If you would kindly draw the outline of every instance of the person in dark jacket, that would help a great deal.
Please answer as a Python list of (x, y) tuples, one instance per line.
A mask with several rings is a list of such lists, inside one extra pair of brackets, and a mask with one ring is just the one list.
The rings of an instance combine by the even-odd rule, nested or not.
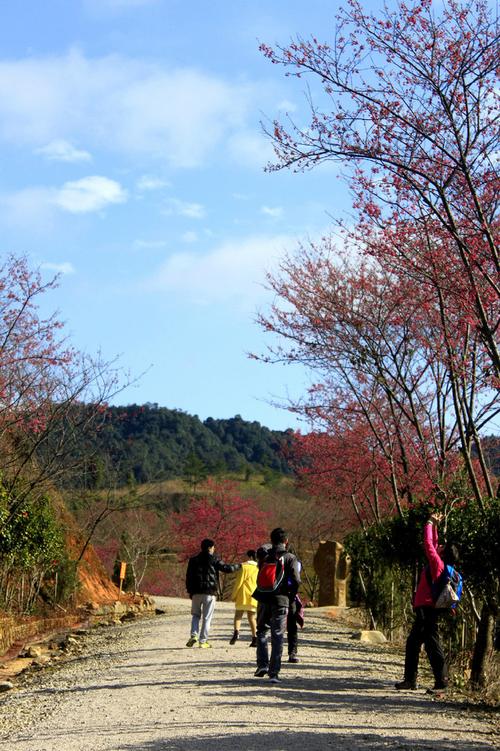
[(193, 648), (197, 643), (201, 648), (211, 648), (208, 638), (216, 600), (216, 596), (219, 589), (219, 572), (230, 573), (239, 569), (242, 564), (227, 564), (215, 555), (215, 544), (213, 540), (207, 538), (201, 541), (201, 553), (189, 559), (186, 575), (186, 588), (192, 601), (191, 612), (192, 617), (191, 626), (191, 635), (186, 645)]
[[(288, 614), (287, 617), (287, 636), (288, 658), (288, 663), (299, 663), (298, 650), (298, 633), (299, 625), (303, 626), (303, 606), (298, 594), (295, 592), (290, 595)], [(302, 562), (297, 558), (297, 563), (299, 574), (302, 569)], [(288, 550), (295, 554), (295, 550), (289, 546)]]
[[(298, 561), (294, 555), (286, 550), (288, 541), (285, 531), (281, 528), (277, 528), (271, 531), (270, 537), (272, 545), (266, 557), (261, 561), (261, 565), (282, 559), (283, 563), (284, 574), (278, 587), (272, 593), (262, 593), (257, 589), (253, 596), (260, 602), (257, 613), (257, 668), (254, 676), (262, 677), (268, 674), (272, 684), (281, 682), (279, 675), (283, 649), (283, 644), (287, 623), (287, 617), (290, 600), (294, 598), (300, 586), (300, 575)], [(271, 634), (271, 654), (269, 659), (267, 634), (270, 628)]]
[(397, 690), (415, 690), (417, 686), (417, 677), (420, 653), (422, 645), (425, 647), (434, 676), (434, 690), (439, 692), (447, 688), (448, 680), (446, 658), (440, 641), (438, 623), (442, 611), (434, 607), (431, 586), (439, 577), (447, 564), (456, 565), (458, 557), (457, 548), (452, 544), (439, 546), (437, 526), (444, 516), (439, 512), (433, 512), (426, 524), (424, 530), (424, 549), (428, 564), (421, 572), (413, 601), (415, 619), (406, 643), (405, 656), (404, 679), (394, 685)]

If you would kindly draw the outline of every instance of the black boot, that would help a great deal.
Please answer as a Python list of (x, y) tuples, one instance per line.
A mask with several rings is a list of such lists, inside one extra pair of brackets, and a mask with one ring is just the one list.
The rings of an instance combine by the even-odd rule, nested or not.
[(239, 631), (237, 630), (235, 630), (231, 639), (229, 643), (232, 645), (236, 643), (236, 642), (239, 638)]
[(416, 680), (408, 680), (406, 679), (402, 681), (395, 684), (395, 688), (398, 690), (415, 690), (417, 687)]
[(255, 636), (253, 636), (251, 642), (249, 646), (252, 648), (256, 648), (257, 646), (257, 637)]

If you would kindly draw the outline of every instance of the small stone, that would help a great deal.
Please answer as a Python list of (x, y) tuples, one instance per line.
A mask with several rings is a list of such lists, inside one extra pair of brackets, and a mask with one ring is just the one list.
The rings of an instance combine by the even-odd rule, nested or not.
[(43, 666), (47, 665), (50, 661), (50, 657), (46, 655), (42, 655), (36, 659), (33, 664), (40, 667)]
[(12, 682), (8, 681), (0, 681), (0, 693), (8, 691), (14, 688), (14, 684)]
[(385, 636), (382, 632), (375, 630), (362, 630), (357, 632), (353, 633), (351, 638), (358, 640), (361, 642), (375, 644), (382, 644), (388, 642)]

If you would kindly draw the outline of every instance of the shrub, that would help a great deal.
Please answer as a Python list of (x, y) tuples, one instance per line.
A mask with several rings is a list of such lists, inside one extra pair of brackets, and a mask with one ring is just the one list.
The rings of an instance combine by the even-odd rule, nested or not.
[[(62, 575), (68, 568), (64, 535), (48, 497), (44, 496), (34, 502), (29, 497), (14, 505), (15, 511), (10, 513), (11, 503), (3, 485), (0, 484), (0, 604), (3, 608), (16, 610), (23, 613), (30, 612), (34, 607), (45, 582), (54, 578), (59, 569)], [(68, 579), (67, 575), (63, 575), (63, 579)], [(65, 583), (63, 589), (68, 589)]]

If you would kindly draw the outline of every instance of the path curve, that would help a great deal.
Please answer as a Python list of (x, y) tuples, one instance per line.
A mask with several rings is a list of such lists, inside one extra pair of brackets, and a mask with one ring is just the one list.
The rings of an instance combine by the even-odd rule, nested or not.
[(307, 610), (306, 625), (299, 642), (300, 664), (282, 666), (283, 683), (277, 686), (253, 677), (255, 654), (249, 647), (248, 631), (244, 622), (242, 639), (233, 646), (228, 643), (232, 630), (233, 604), (218, 602), (212, 632), (213, 650), (184, 647), (189, 634), (189, 600), (157, 597), (158, 604), (168, 608), (167, 615), (94, 631), (86, 638), (83, 655), (55, 668), (46, 669), (22, 682), (16, 690), (0, 696), (0, 747), (20, 751), (249, 751), (382, 751), (483, 751), (498, 748), (492, 729), (481, 715), (465, 711), (457, 705), (426, 695), (424, 689), (399, 695), (392, 687), (401, 674), (401, 655), (384, 647), (365, 645), (350, 639), (351, 630), (315, 610)]

